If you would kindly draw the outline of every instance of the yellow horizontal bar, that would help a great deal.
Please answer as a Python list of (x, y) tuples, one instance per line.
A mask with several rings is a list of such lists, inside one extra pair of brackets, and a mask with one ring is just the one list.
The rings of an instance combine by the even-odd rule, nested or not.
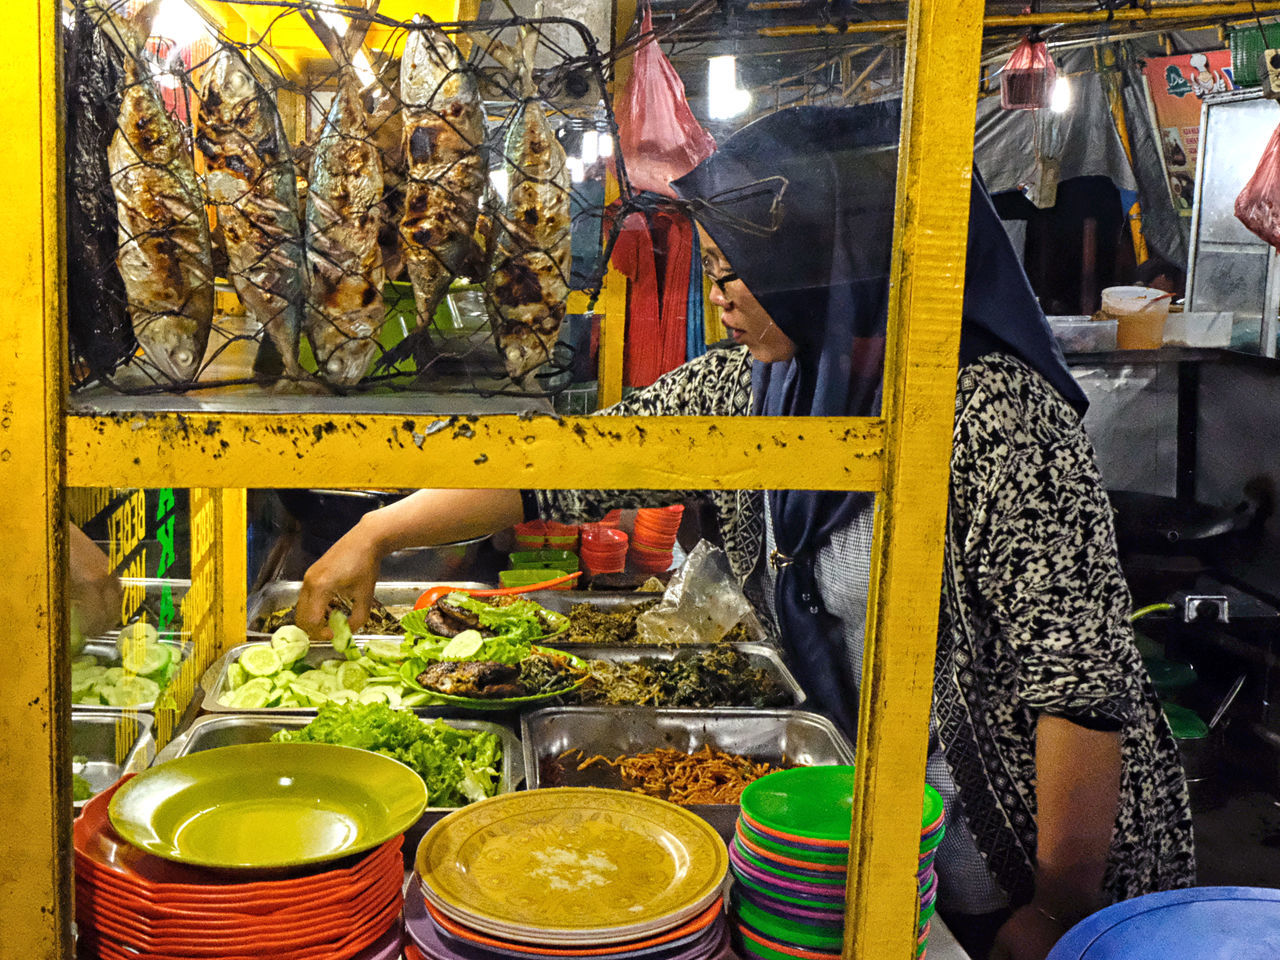
[[(983, 19), (983, 29), (1017, 28), (1061, 24), (1159, 22), (1177, 20), (1216, 20), (1280, 14), (1280, 5), (1273, 3), (1253, 3), (1247, 2), (1185, 3), (1108, 11), (1048, 12), (1011, 15), (988, 16)], [(907, 20), (879, 20), (850, 23), (843, 27), (833, 24), (798, 25), (760, 28), (756, 33), (768, 37), (781, 37), (847, 33), (851, 34), (905, 32)]]
[(74, 415), (67, 417), (67, 481), (70, 486), (297, 487), (401, 488), (411, 487), (576, 489), (880, 489), (884, 423), (872, 418), (577, 417), (348, 415), (196, 414), (162, 413), (108, 416)]

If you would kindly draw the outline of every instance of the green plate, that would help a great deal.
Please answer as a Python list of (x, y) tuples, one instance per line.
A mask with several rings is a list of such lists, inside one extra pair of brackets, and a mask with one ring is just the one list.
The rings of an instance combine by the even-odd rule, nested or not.
[[(410, 638), (439, 640), (446, 643), (449, 638), (432, 633), (426, 626), (425, 619), (427, 610), (412, 610), (400, 618), (400, 624)], [(545, 609), (542, 616), (556, 628), (551, 631), (529, 639), (536, 641), (551, 639), (567, 632), (570, 624), (567, 616)]]
[(204, 750), (152, 767), (125, 783), (110, 800), (109, 817), (119, 835), (147, 852), (169, 860), (208, 867), (236, 869), (279, 869), (322, 863), (371, 849), (404, 832), (419, 819), (428, 802), (425, 784), (412, 769), (389, 757), (356, 748), (310, 743), (255, 743)]
[(422, 660), (409, 659), (401, 666), (400, 676), (403, 683), (413, 689), (434, 696), (445, 702), (479, 710), (499, 710), (548, 700), (565, 694), (577, 689), (586, 681), (588, 664), (584, 660), (568, 652), (534, 645), (532, 651), (555, 654), (565, 657), (573, 666), (584, 671), (583, 676), (573, 684), (551, 692), (521, 697), (503, 698), (472, 698), (444, 694), (427, 688), (418, 683), (417, 675), (427, 666)]
[(840, 951), (843, 941), (843, 932), (836, 930), (825, 929), (813, 923), (796, 921), (775, 916), (749, 902), (737, 896), (732, 905), (739, 920), (767, 938), (797, 946), (817, 950)]

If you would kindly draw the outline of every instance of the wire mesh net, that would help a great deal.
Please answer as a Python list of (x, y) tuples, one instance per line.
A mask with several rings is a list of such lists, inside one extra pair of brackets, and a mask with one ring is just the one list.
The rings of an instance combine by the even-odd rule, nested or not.
[[(605, 224), (605, 167), (617, 178), (624, 207), (633, 201), (616, 147), (616, 126), (604, 88), (608, 61), (583, 25), (563, 18), (506, 18), (455, 23), (401, 22), (365, 9), (318, 4), (236, 0), (227, 7), (270, 6), (273, 18), (251, 43), (234, 40), (209, 27), (209, 38), (179, 47), (151, 31), (157, 4), (76, 1), (64, 20), (67, 120), (68, 315), (73, 383), (139, 394), (259, 383), (280, 392), (397, 389), (546, 396), (568, 385), (573, 348), (561, 335), (570, 291), (584, 291), (588, 305), (598, 297), (613, 233)], [(272, 37), (301, 24), (312, 31), (328, 55), (302, 72), (277, 58)]]

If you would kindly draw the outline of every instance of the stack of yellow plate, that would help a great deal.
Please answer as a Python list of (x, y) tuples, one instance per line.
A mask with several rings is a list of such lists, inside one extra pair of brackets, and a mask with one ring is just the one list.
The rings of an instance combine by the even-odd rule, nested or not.
[(638, 794), (590, 788), (557, 788), (504, 795), (466, 807), (444, 818), (422, 839), (416, 858), (418, 894), (411, 887), (406, 904), (407, 928), (417, 954), (429, 960), (554, 956), (704, 960), (730, 955), (721, 895), (729, 861), (724, 843), (709, 824), (679, 806)]

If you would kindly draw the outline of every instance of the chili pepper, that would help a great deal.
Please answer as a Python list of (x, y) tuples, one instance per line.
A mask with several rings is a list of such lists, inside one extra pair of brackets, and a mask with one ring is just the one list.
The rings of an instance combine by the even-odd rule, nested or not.
[(472, 590), (443, 585), (430, 588), (422, 593), (417, 599), (414, 605), (415, 610), (427, 608), (446, 595), (456, 592), (479, 598), (515, 595), (550, 588), (575, 579), (581, 576), (582, 571), (576, 571), (569, 574), (542, 582), (515, 587)]

